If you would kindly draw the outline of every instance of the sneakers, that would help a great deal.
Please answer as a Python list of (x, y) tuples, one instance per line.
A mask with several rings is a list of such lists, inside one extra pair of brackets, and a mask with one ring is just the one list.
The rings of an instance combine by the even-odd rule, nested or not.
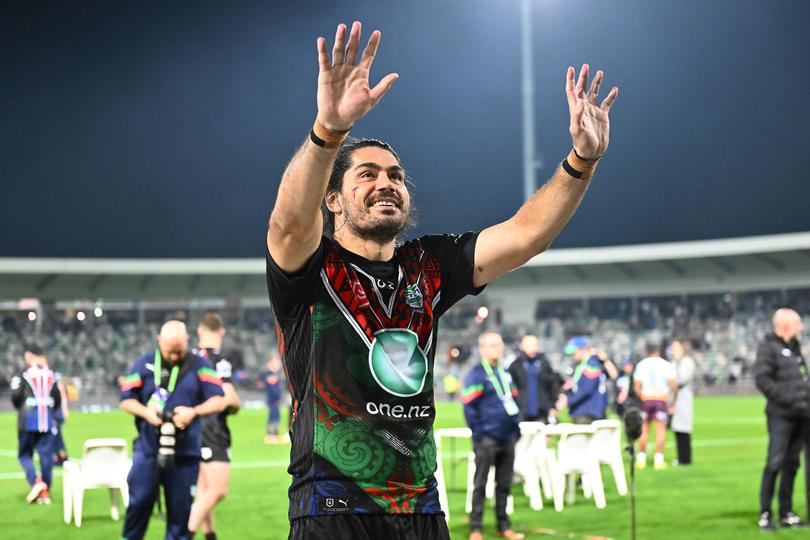
[(51, 503), (51, 499), (49, 493), (49, 489), (46, 487), (40, 494), (37, 500), (37, 504), (50, 505)]
[(636, 456), (635, 467), (638, 469), (645, 469), (646, 467), (646, 454), (643, 452), (639, 452)]
[(780, 524), (782, 527), (793, 528), (808, 528), (808, 523), (802, 520), (799, 516), (792, 512), (788, 512), (780, 518)]
[(526, 536), (522, 533), (516, 532), (510, 529), (498, 532), (497, 535), (500, 538), (504, 538), (508, 540), (523, 540)]
[(37, 478), (34, 484), (26, 497), (26, 503), (30, 504), (36, 501), (40, 496), (43, 491), (47, 493), (49, 487), (39, 478)]
[(760, 515), (758, 522), (758, 526), (760, 530), (765, 531), (775, 531), (775, 526), (772, 517), (771, 512), (767, 511), (763, 511)]

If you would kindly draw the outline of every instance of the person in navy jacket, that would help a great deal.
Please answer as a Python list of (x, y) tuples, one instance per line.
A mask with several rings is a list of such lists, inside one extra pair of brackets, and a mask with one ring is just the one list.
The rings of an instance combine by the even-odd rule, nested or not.
[(499, 364), (504, 352), (504, 342), (497, 332), (486, 332), (479, 337), (478, 344), (481, 362), (473, 368), (464, 379), (462, 397), (465, 417), (472, 432), (476, 467), (470, 519), (470, 540), (479, 540), (483, 538), (481, 533), (486, 484), (490, 467), (495, 466), (495, 507), (498, 531), (503, 538), (520, 539), (523, 535), (512, 530), (506, 510), (506, 505), (512, 482), (516, 440), (520, 437), (519, 410), (515, 400), (517, 391), (508, 372)]
[(576, 363), (571, 381), (571, 387), (568, 399), (569, 413), (574, 424), (589, 424), (595, 420), (606, 418), (606, 412), (608, 404), (607, 381), (608, 377), (615, 379), (618, 373), (611, 361), (602, 353), (590, 347), (588, 340), (583, 336), (578, 336), (571, 339), (566, 346), (565, 353), (573, 356)]
[[(164, 324), (158, 337), (158, 348), (138, 358), (121, 386), (121, 407), (134, 416), (138, 435), (134, 442), (132, 467), (128, 476), (130, 499), (127, 509), (122, 537), (130, 540), (144, 538), (159, 486), (163, 485), (166, 503), (167, 528), (165, 538), (169, 540), (190, 539), (187, 525), (192, 502), (192, 492), (198, 476), (201, 441), (201, 423), (199, 417), (219, 413), (224, 409), (222, 383), (207, 360), (190, 353), (188, 349), (189, 338), (185, 324), (179, 321), (170, 321)], [(173, 445), (165, 443), (173, 439)]]

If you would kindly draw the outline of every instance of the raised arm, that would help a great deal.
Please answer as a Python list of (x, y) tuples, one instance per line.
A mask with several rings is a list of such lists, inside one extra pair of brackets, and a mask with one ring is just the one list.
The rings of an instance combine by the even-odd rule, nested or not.
[(335, 157), (342, 142), (354, 124), (378, 104), (398, 76), (392, 73), (383, 78), (373, 89), (369, 85), (369, 72), (381, 38), (379, 30), (373, 32), (359, 61), (356, 60), (361, 34), (361, 24), (355, 21), (346, 42), (347, 27), (343, 24), (338, 25), (331, 61), (328, 56), (325, 37), (317, 37), (317, 45), (319, 69), (317, 99), (318, 112), (312, 134), (296, 152), (284, 172), (268, 227), (267, 246), (275, 262), (285, 271), (293, 272), (301, 268), (318, 247), (322, 231), (321, 203), (324, 197)]
[(481, 231), (476, 244), (475, 256), (474, 285), (480, 286), (490, 282), (504, 273), (516, 268), (547, 249), (569, 220), (580, 203), (589, 184), (598, 160), (607, 149), (609, 142), (609, 111), (618, 94), (618, 87), (613, 87), (601, 104), (596, 103), (604, 74), (598, 70), (589, 89), (586, 93), (589, 66), (585, 64), (581, 69), (578, 80), (574, 83), (575, 72), (573, 67), (568, 68), (566, 76), (566, 94), (569, 107), (570, 123), (569, 131), (572, 137), (573, 149), (548, 182), (531, 197), (511, 219)]

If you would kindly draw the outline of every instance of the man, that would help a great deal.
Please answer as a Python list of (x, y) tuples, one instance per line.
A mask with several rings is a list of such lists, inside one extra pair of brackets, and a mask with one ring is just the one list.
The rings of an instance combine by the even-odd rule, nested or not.
[(157, 340), (158, 348), (141, 356), (135, 363), (121, 388), (121, 408), (135, 417), (135, 424), (138, 434), (133, 447), (133, 462), (128, 478), (130, 499), (126, 514), (122, 537), (131, 540), (144, 537), (160, 484), (164, 487), (167, 528), (165, 538), (171, 540), (190, 539), (188, 524), (194, 486), (198, 476), (201, 441), (200, 417), (218, 413), (224, 409), (222, 383), (215, 373), (209, 361), (188, 352), (189, 337), (184, 323), (173, 319), (163, 325)]
[(626, 357), (622, 365), (622, 375), (619, 376), (615, 383), (616, 389), (615, 410), (617, 415), (623, 418), (626, 411), (633, 407), (640, 407), (640, 401), (637, 396), (633, 382), (635, 365), (631, 357)]
[(672, 357), (678, 380), (678, 386), (671, 423), (671, 427), (676, 437), (677, 455), (677, 465), (688, 465), (692, 464), (691, 445), (691, 434), (693, 427), (693, 407), (694, 393), (693, 389), (696, 370), (695, 361), (688, 355), (683, 340), (674, 340), (671, 345)]
[(654, 469), (659, 470), (665, 468), (664, 453), (668, 417), (674, 410), (674, 402), (678, 387), (677, 375), (674, 366), (669, 362), (661, 357), (661, 347), (655, 343), (648, 343), (646, 348), (647, 356), (641, 360), (636, 368), (633, 381), (636, 393), (641, 399), (642, 431), (639, 441), (639, 451), (636, 456), (636, 467), (642, 469), (646, 467), (646, 454), (650, 425), (655, 424), (655, 442)]
[(608, 378), (615, 379), (618, 373), (614, 365), (603, 352), (591, 347), (587, 338), (583, 336), (577, 336), (570, 339), (566, 345), (564, 353), (573, 357), (575, 364), (570, 383), (570, 390), (567, 400), (570, 414), (573, 424), (589, 424), (596, 420), (605, 419), (608, 402), (607, 383)]
[(202, 523), (206, 540), (216, 540), (213, 511), (214, 506), (227, 495), (230, 470), (231, 435), (227, 423), (227, 416), (236, 413), (240, 407), (239, 397), (231, 380), (232, 374), (232, 364), (220, 354), (223, 339), (226, 332), (219, 315), (208, 312), (197, 326), (198, 346), (192, 353), (209, 361), (215, 367), (216, 375), (222, 382), (225, 410), (221, 413), (202, 417), (202, 428), (201, 460), (197, 482), (197, 489), (188, 524), (189, 532), (192, 537)]
[(481, 362), (473, 368), (464, 379), (462, 399), (466, 421), (472, 432), (475, 461), (474, 489), (472, 499), (472, 511), (470, 515), (470, 540), (482, 540), (482, 520), (485, 501), (485, 491), (490, 468), (495, 466), (495, 510), (499, 536), (510, 539), (522, 539), (525, 535), (513, 531), (506, 510), (507, 501), (512, 483), (516, 441), (520, 437), (519, 410), (514, 398), (518, 393), (508, 373), (499, 365), (504, 349), (502, 338), (497, 332), (488, 332), (479, 336), (478, 345)]
[(802, 440), (810, 412), (810, 382), (806, 360), (803, 356), (798, 338), (802, 329), (801, 318), (795, 310), (783, 308), (776, 311), (773, 317), (773, 333), (767, 335), (759, 345), (753, 371), (756, 386), (765, 396), (767, 401), (766, 412), (769, 440), (766, 464), (762, 475), (760, 491), (760, 514), (758, 525), (760, 529), (769, 531), (775, 528), (771, 507), (777, 476), (781, 475), (778, 496), (780, 524), (785, 527), (806, 527), (807, 523), (800, 519), (792, 510), (793, 485), (800, 462)]
[(279, 430), (280, 424), (281, 378), (282, 365), (278, 356), (274, 353), (268, 361), (266, 370), (264, 374), (265, 394), (266, 402), (268, 409), (268, 418), (266, 428), (266, 434), (264, 440), (266, 444), (279, 444), (285, 442), (284, 438), (280, 436)]
[[(361, 26), (357, 21), (350, 30), (339, 24), (330, 62), (324, 38), (317, 38), (319, 70), (316, 124), (285, 170), (267, 231), (267, 280), (277, 331), (279, 347), (293, 401), (290, 504), (291, 538), (383, 538), (406, 534), (412, 538), (447, 539), (449, 535), (439, 502), (435, 478), (436, 452), (432, 429), (435, 414), (432, 370), (438, 318), (463, 296), (480, 292), (483, 286), (548, 248), (580, 203), (599, 157), (607, 149), (609, 134), (608, 111), (618, 92), (614, 87), (600, 106), (596, 101), (603, 74), (598, 71), (590, 90), (586, 89), (589, 68), (585, 64), (576, 83), (573, 68), (568, 69), (566, 83), (574, 148), (553, 177), (513, 218), (476, 234), (427, 236), (398, 245), (397, 236), (410, 220), (410, 196), (400, 158), (387, 143), (371, 140), (345, 142), (349, 130), (379, 103), (399, 75), (391, 73), (372, 89), (369, 85), (369, 71), (381, 39), (375, 30), (358, 62)], [(368, 459), (358, 460), (347, 449), (361, 448)]]
[(518, 391), (517, 401), (521, 412), (522, 420), (549, 423), (549, 416), (556, 416), (555, 405), (559, 397), (560, 381), (558, 374), (554, 371), (545, 355), (541, 352), (538, 338), (531, 335), (526, 335), (521, 338), (517, 358), (509, 366), (508, 370)]
[[(36, 501), (46, 505), (51, 503), (49, 492), (52, 475), (53, 437), (52, 430), (55, 425), (54, 415), (61, 405), (61, 397), (54, 372), (48, 368), (44, 352), (38, 345), (29, 344), (25, 346), (24, 358), (27, 367), (20, 373), (13, 376), (11, 382), (11, 402), (18, 412), (18, 459), (24, 470), (26, 478), (31, 488), (25, 500), (30, 504)], [(33, 459), (33, 453), (35, 448), (39, 456), (41, 475), (37, 475)]]

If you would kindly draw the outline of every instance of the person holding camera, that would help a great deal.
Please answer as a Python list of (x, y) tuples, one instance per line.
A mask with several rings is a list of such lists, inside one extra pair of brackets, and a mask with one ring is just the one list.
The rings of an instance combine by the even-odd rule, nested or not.
[(144, 538), (160, 484), (165, 489), (167, 528), (165, 539), (170, 540), (190, 539), (187, 526), (192, 503), (192, 491), (198, 477), (201, 445), (201, 424), (199, 417), (219, 413), (224, 409), (222, 384), (209, 361), (190, 353), (188, 349), (189, 337), (184, 323), (173, 320), (164, 324), (157, 339), (158, 347), (138, 359), (121, 386), (121, 408), (134, 416), (138, 435), (133, 446), (133, 463), (128, 478), (130, 500), (127, 509), (122, 537), (131, 540)]
[(576, 424), (589, 424), (596, 420), (605, 419), (608, 405), (608, 396), (607, 387), (608, 379), (615, 380), (618, 375), (618, 370), (604, 352), (591, 346), (587, 338), (583, 336), (575, 336), (568, 341), (564, 350), (566, 355), (571, 355), (575, 363), (570, 379), (565, 386), (569, 391), (567, 402), (572, 422)]

